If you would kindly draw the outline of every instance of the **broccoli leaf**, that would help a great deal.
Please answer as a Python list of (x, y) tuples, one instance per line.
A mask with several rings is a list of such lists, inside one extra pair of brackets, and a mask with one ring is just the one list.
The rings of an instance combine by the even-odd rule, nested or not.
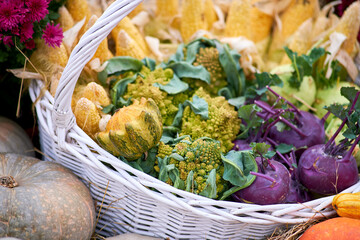
[(160, 141), (164, 142), (165, 144), (174, 143), (174, 139), (176, 138), (177, 134), (180, 130), (180, 129), (174, 126), (164, 126), (163, 129), (163, 133), (161, 137)]
[(146, 57), (140, 61), (144, 64), (144, 66), (148, 68), (152, 71), (155, 70), (156, 66), (156, 61), (153, 59)]
[(135, 58), (124, 56), (117, 56), (119, 57), (114, 57), (106, 61), (106, 66), (104, 70), (98, 73), (98, 78), (101, 83), (105, 85), (108, 77), (114, 75), (119, 75), (129, 71), (138, 72), (140, 71), (143, 65), (143, 62)]
[(214, 199), (216, 198), (217, 194), (216, 177), (216, 169), (212, 169), (209, 174), (206, 181), (206, 185), (203, 191), (200, 192), (199, 195)]
[[(175, 62), (183, 61), (184, 59), (184, 52), (183, 54), (184, 45), (182, 42), (178, 47), (176, 52), (170, 56), (169, 61), (168, 59), (168, 64)], [(164, 64), (165, 66), (165, 63)]]
[(243, 95), (242, 97), (232, 98), (228, 99), (228, 103), (233, 106), (235, 106), (236, 109), (238, 109), (245, 104), (245, 98)]
[(231, 93), (231, 98), (242, 96), (245, 90), (245, 76), (243, 70), (240, 65), (239, 61), (241, 56), (236, 50), (230, 49), (228, 45), (224, 45), (217, 43), (217, 48), (219, 52), (219, 61), (225, 72), (227, 77), (228, 87), (227, 87)]
[(215, 47), (216, 45), (214, 41), (214, 40), (209, 39), (202, 37), (203, 38), (199, 38), (192, 41), (185, 46), (186, 50), (186, 62), (190, 63), (191, 65), (196, 59), (196, 55), (199, 51), (200, 48), (211, 47)]
[(134, 74), (133, 76), (124, 78), (117, 81), (110, 91), (111, 101), (112, 99), (112, 104), (116, 106), (114, 107), (117, 107), (118, 99), (123, 95), (124, 95), (127, 89), (127, 85), (134, 82), (136, 79), (138, 75), (139, 74)]
[(249, 151), (237, 151), (231, 150), (224, 156), (223, 154), (221, 157), (224, 164), (224, 170), (223, 179), (227, 180), (232, 184), (236, 186), (244, 188), (248, 186), (255, 180), (255, 176), (249, 173), (252, 171), (257, 173), (258, 167), (253, 154)]
[(192, 78), (201, 80), (209, 84), (210, 84), (211, 80), (211, 78), (210, 74), (206, 69), (205, 67), (201, 65), (197, 66), (194, 66), (189, 63), (184, 61), (179, 61), (181, 62), (176, 62), (166, 65), (166, 68), (171, 68), (174, 72), (179, 78), (184, 78), (184, 77), (188, 78)]
[(163, 85), (159, 83), (154, 83), (153, 86), (157, 87), (162, 90), (166, 92), (171, 95), (180, 93), (185, 91), (188, 90), (189, 86), (187, 83), (182, 81), (174, 74), (173, 78), (170, 81), (170, 82), (165, 85)]
[(188, 100), (186, 100), (183, 104), (184, 107), (189, 106), (195, 114), (197, 114), (201, 116), (201, 119), (206, 120), (209, 118), (208, 115), (209, 114), (208, 107), (208, 103), (204, 99), (199, 97), (196, 95), (194, 95), (192, 99), (192, 102)]
[(185, 190), (189, 192), (194, 192), (195, 183), (194, 180), (194, 172), (192, 169), (188, 174), (186, 181), (186, 186)]

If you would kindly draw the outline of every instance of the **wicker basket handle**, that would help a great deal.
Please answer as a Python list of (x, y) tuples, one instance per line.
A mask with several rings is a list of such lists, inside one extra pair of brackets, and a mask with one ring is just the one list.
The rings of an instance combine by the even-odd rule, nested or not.
[(113, 28), (139, 4), (143, 1), (141, 0), (117, 0), (108, 7), (101, 16), (90, 29), (86, 31), (77, 44), (70, 55), (68, 62), (59, 81), (54, 100), (54, 108), (52, 112), (52, 118), (54, 122), (54, 130), (59, 142), (59, 146), (64, 149), (65, 138), (68, 132), (74, 125), (76, 121), (75, 117), (71, 109), (71, 100), (74, 89), (81, 72), (87, 63), (92, 58), (101, 42), (107, 37)]

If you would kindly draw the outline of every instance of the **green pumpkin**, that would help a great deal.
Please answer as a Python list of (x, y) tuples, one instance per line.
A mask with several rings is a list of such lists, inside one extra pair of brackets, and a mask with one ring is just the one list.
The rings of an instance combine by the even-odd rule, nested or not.
[(94, 203), (89, 190), (71, 171), (60, 165), (52, 162), (42, 161), (33, 157), (11, 153), (0, 153), (0, 237), (13, 237), (23, 239), (32, 239), (36, 240), (45, 239), (70, 239), (85, 240), (90, 239), (94, 232), (96, 220), (96, 215)]
[(107, 124), (105, 131), (97, 133), (95, 137), (100, 145), (115, 156), (122, 156), (129, 160), (134, 160), (139, 158), (147, 151), (158, 144), (162, 135), (162, 118), (159, 109), (154, 101), (150, 99), (141, 98), (140, 101), (134, 100), (132, 105), (119, 109), (111, 118)]

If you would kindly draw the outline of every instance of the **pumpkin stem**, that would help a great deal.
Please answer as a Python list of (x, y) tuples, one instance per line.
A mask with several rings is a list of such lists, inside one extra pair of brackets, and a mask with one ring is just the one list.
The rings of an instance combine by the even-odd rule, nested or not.
[(14, 177), (10, 176), (4, 176), (0, 177), (0, 186), (3, 186), (9, 188), (13, 188), (19, 185), (18, 184), (15, 180)]

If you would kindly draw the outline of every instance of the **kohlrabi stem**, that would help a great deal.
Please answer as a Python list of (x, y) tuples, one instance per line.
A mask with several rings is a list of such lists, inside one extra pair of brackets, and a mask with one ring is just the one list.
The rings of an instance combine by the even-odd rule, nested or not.
[(289, 167), (290, 169), (292, 167), (292, 163), (290, 162), (288, 158), (287, 158), (277, 150), (276, 152), (280, 157)]
[(272, 93), (279, 98), (283, 99), (284, 101), (285, 99), (285, 103), (286, 103), (294, 109), (298, 114), (302, 115), (298, 108), (293, 104), (286, 99), (281, 96), (268, 86), (265, 87)]
[(320, 121), (323, 126), (325, 122), (331, 113), (331, 112), (328, 111), (321, 119), (321, 121)]
[(360, 139), (360, 135), (358, 135), (355, 141), (352, 145), (348, 152), (346, 154), (344, 158), (344, 160), (346, 160), (350, 159), (351, 156), (353, 151), (354, 151), (355, 148), (358, 143), (359, 143)]
[(279, 117), (280, 121), (281, 121), (291, 128), (297, 133), (301, 136), (304, 137), (308, 137), (295, 126), (287, 120), (282, 117)]
[(270, 107), (265, 104), (261, 101), (259, 101), (255, 100), (254, 103), (261, 108), (268, 112), (272, 114), (273, 114), (277, 113)]
[(261, 173), (250, 171), (250, 175), (251, 174), (255, 176), (264, 178), (274, 183), (277, 181), (273, 178), (267, 175)]
[(272, 164), (270, 159), (267, 159), (267, 162), (270, 167), (275, 171), (276, 169), (274, 165)]
[(263, 135), (263, 138), (267, 138), (267, 136), (269, 132), (271, 127), (272, 127), (281, 120), (279, 119), (281, 118), (277, 118), (267, 126), (265, 131)]
[[(333, 142), (340, 132), (345, 125), (348, 120), (347, 116), (342, 122), (342, 123), (335, 133), (333, 135), (325, 145), (325, 148), (328, 148), (331, 143)], [(355, 105), (359, 97), (360, 91), (358, 91), (355, 97), (350, 109), (349, 110), (349, 115), (351, 114), (355, 107)]]

